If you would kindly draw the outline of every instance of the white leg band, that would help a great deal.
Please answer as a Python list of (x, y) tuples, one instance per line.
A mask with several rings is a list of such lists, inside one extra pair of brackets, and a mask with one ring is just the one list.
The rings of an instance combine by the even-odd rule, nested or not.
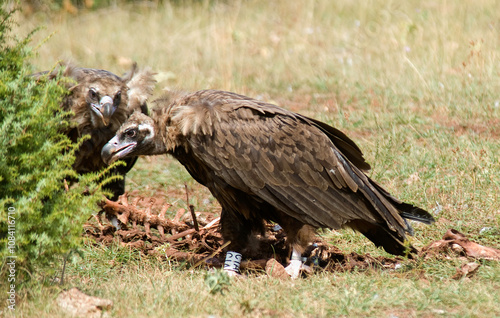
[(242, 259), (242, 254), (235, 252), (231, 251), (227, 251), (224, 266), (224, 270), (228, 270), (233, 271), (239, 273), (240, 264)]
[(301, 253), (299, 253), (299, 252), (295, 250), (295, 247), (292, 251), (291, 260), (297, 260), (302, 261)]
[(300, 276), (300, 272), (303, 265), (302, 262), (302, 258), (301, 253), (300, 253), (294, 248), (293, 248), (291, 257), (290, 258), (290, 264), (285, 268), (286, 272), (290, 275), (292, 279), (296, 279)]

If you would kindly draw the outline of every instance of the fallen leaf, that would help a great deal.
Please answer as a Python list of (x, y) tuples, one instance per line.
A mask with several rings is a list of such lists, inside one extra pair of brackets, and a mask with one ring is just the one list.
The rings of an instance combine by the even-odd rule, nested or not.
[(475, 274), (480, 266), (480, 264), (474, 262), (470, 262), (470, 263), (465, 264), (458, 268), (457, 269), (456, 274), (451, 278), (456, 279), (461, 279), (466, 277), (469, 278)]
[(421, 255), (425, 257), (443, 253), (448, 255), (450, 251), (460, 255), (478, 259), (495, 260), (500, 261), (500, 250), (493, 248), (484, 246), (471, 241), (462, 233), (454, 229), (450, 229), (444, 234), (443, 239), (431, 243), (422, 249)]

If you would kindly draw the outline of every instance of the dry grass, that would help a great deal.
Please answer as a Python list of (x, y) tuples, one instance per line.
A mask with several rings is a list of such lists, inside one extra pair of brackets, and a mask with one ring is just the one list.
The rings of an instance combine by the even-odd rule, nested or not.
[[(271, 101), (288, 108), (325, 121), (347, 132), (362, 148), (373, 168), (371, 175), (398, 197), (434, 211), (439, 222), (432, 226), (416, 226), (417, 233), (412, 242), (418, 247), (440, 238), (448, 228), (456, 228), (483, 244), (500, 248), (500, 100), (499, 95), (500, 14), (495, 1), (328, 1), (250, 1), (195, 1), (191, 4), (154, 6), (149, 5), (121, 6), (71, 15), (66, 14), (19, 16), (19, 34), (25, 34), (35, 26), (46, 26), (35, 36), (38, 42), (53, 34), (38, 50), (39, 56), (32, 62), (41, 70), (50, 68), (60, 59), (70, 59), (83, 66), (105, 68), (118, 73), (125, 71), (132, 60), (151, 67), (159, 73), (158, 96), (163, 88), (193, 90), (212, 88), (230, 90)], [(112, 299), (115, 303), (112, 316), (297, 316), (463, 317), (500, 316), (500, 264), (484, 261), (478, 274), (470, 280), (451, 280), (461, 260), (430, 260), (395, 273), (377, 272), (322, 274), (294, 282), (278, 281), (260, 276), (233, 281), (226, 295), (211, 296), (203, 284), (203, 271), (187, 271), (182, 266), (159, 263), (120, 249), (85, 248), (85, 259), (71, 265), (68, 286), (79, 286), (89, 294)], [(151, 196), (159, 188), (183, 199), (183, 184), (188, 180), (198, 210), (218, 209), (216, 203), (171, 159), (159, 157), (151, 160), (141, 159), (130, 177), (129, 187)], [(52, 303), (58, 288), (34, 287), (24, 299), (18, 316), (63, 316)], [(359, 235), (348, 231), (337, 233), (327, 231), (322, 235), (333, 244), (348, 251), (383, 253)], [(110, 266), (108, 262), (118, 258), (120, 266)]]

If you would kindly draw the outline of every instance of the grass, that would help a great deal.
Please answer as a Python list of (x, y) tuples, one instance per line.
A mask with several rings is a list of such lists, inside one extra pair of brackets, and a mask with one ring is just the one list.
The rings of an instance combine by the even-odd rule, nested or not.
[[(154, 5), (150, 4), (122, 5), (73, 15), (62, 13), (19, 15), (19, 34), (25, 34), (36, 26), (45, 25), (35, 38), (40, 43), (53, 34), (38, 50), (38, 56), (33, 62), (40, 70), (49, 69), (60, 59), (70, 59), (83, 66), (104, 68), (117, 73), (126, 71), (132, 59), (159, 72), (158, 96), (163, 88), (191, 90), (210, 88), (230, 90), (271, 101), (286, 108), (320, 119), (344, 131), (356, 141), (373, 167), (370, 175), (396, 196), (435, 212), (437, 223), (431, 226), (415, 225), (416, 233), (411, 242), (419, 248), (442, 237), (447, 229), (455, 228), (482, 244), (500, 249), (500, 99), (497, 92), (500, 75), (498, 71), (500, 14), (495, 1), (327, 1), (195, 1), (191, 3)], [(393, 272), (378, 270), (332, 274), (322, 273), (297, 281), (280, 281), (261, 275), (251, 275), (246, 280), (232, 280), (225, 294), (212, 295), (204, 284), (205, 271), (189, 269), (182, 265), (162, 262), (116, 246), (102, 247), (85, 246), (82, 255), (69, 264), (66, 284), (62, 287), (31, 283), (20, 297), (17, 317), (44, 317), (65, 316), (53, 302), (61, 288), (78, 287), (89, 294), (114, 300), (113, 317), (215, 316), (289, 317), (294, 316), (328, 317), (333, 316), (402, 317), (500, 317), (500, 263), (484, 261), (477, 274), (470, 279), (453, 280), (454, 271), (466, 261), (461, 259), (429, 259)], [(168, 157), (141, 158), (129, 177), (128, 189), (147, 195), (162, 194), (183, 205), (185, 183), (189, 185), (192, 200), (198, 210), (217, 210), (218, 206), (206, 190), (192, 181), (180, 165)], [(347, 230), (338, 232), (324, 231), (322, 237), (343, 250), (386, 255), (360, 235)]]
[[(453, 260), (418, 264), (417, 268), (405, 269), (392, 273), (376, 271), (328, 274), (320, 273), (309, 278), (292, 282), (269, 278), (261, 275), (252, 275), (247, 279), (233, 280), (225, 293), (212, 295), (204, 284), (204, 272), (199, 270), (193, 271), (178, 266), (145, 258), (137, 252), (116, 247), (86, 247), (84, 251), (85, 257), (71, 265), (67, 274), (71, 285), (96, 296), (113, 299), (114, 305), (110, 315), (118, 317), (151, 317), (169, 316), (176, 317), (213, 315), (218, 316), (267, 316), (288, 317), (295, 313), (301, 316), (388, 316), (392, 315), (405, 317), (418, 316), (447, 316), (468, 317), (497, 315), (499, 272), (485, 263), (482, 271), (472, 280), (450, 280), (449, 275), (459, 263)], [(60, 309), (52, 303), (60, 288), (53, 286), (31, 292), (31, 302), (23, 302), (20, 309), (25, 316), (51, 317), (61, 315)]]
[[(308, 278), (292, 282), (269, 278), (261, 275), (250, 275), (248, 279), (233, 280), (224, 294), (211, 294), (204, 283), (204, 272), (200, 270), (192, 271), (179, 266), (144, 258), (137, 252), (115, 247), (87, 247), (84, 252), (85, 258), (74, 263), (67, 274), (71, 286), (76, 286), (84, 292), (113, 300), (115, 304), (109, 314), (116, 317), (150, 317), (225, 316), (258, 316), (289, 317), (293, 315), (317, 317), (346, 316), (396, 316), (405, 317), (428, 316), (445, 316), (468, 317), (497, 315), (499, 270), (483, 264), (482, 271), (472, 280), (450, 280), (449, 275), (459, 263), (454, 261), (442, 261), (419, 265), (415, 268), (390, 273), (377, 271), (340, 273), (332, 274), (320, 273)], [(31, 292), (30, 302), (22, 302), (20, 310), (26, 317), (36, 316), (45, 317), (63, 316), (59, 308), (52, 304), (61, 287), (53, 286)]]

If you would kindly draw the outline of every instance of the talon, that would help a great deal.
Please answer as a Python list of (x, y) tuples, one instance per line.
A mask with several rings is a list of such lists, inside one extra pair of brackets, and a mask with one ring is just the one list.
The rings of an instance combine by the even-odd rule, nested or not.
[(290, 264), (285, 268), (285, 271), (289, 274), (292, 279), (297, 279), (300, 275), (301, 272), (305, 272), (309, 274), (311, 274), (313, 271), (312, 267), (305, 265), (299, 260), (291, 260)]
[(307, 273), (308, 274), (312, 274), (313, 272), (313, 268), (310, 266), (302, 264), (301, 269), (303, 271)]
[(303, 264), (303, 260), (306, 261), (302, 257), (300, 252), (293, 248), (291, 258), (290, 264), (285, 268), (285, 271), (289, 274), (292, 279), (297, 279), (302, 271), (307, 273), (309, 274), (313, 272), (313, 271), (312, 267)]

